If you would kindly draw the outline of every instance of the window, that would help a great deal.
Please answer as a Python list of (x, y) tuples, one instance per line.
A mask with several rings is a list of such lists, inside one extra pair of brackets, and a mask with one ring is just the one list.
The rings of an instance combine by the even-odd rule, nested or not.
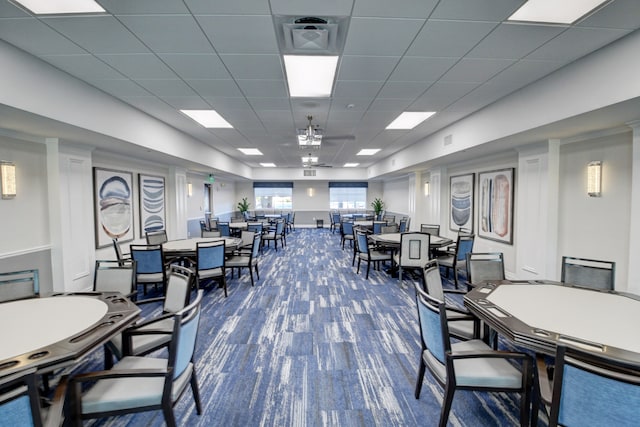
[(330, 209), (366, 209), (367, 191), (367, 182), (329, 182)]
[(255, 209), (260, 210), (269, 209), (286, 210), (290, 210), (293, 208), (292, 203), (292, 195), (293, 183), (287, 182), (279, 183), (257, 182), (254, 185)]

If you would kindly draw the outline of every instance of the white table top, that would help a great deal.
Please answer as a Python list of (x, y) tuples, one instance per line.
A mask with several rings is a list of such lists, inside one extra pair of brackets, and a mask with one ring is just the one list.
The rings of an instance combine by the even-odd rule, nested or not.
[(234, 248), (243, 242), (241, 239), (232, 237), (221, 237), (215, 238), (198, 238), (174, 240), (163, 243), (163, 250), (166, 252), (195, 252), (196, 250), (197, 243), (202, 242), (208, 242), (225, 240), (225, 246)]
[[(373, 240), (382, 243), (400, 245), (401, 237), (402, 233), (384, 233), (380, 234), (374, 234), (367, 236)], [(430, 235), (430, 246), (434, 247), (438, 247), (448, 245), (454, 242), (450, 239), (434, 235)]]
[(36, 298), (7, 302), (0, 305), (0, 340), (3, 344), (0, 348), (0, 360), (9, 359), (34, 350), (54, 344), (85, 329), (100, 320), (107, 312), (107, 303), (94, 298), (77, 296), (70, 297)]

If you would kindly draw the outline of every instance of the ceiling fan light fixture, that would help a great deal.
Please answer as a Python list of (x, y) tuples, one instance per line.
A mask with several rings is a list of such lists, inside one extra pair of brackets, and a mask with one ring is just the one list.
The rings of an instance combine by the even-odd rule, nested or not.
[(322, 131), (316, 126), (312, 125), (312, 117), (310, 114), (307, 118), (309, 123), (307, 127), (303, 129), (299, 129), (297, 134), (299, 148), (304, 149), (318, 149), (321, 147), (322, 137)]

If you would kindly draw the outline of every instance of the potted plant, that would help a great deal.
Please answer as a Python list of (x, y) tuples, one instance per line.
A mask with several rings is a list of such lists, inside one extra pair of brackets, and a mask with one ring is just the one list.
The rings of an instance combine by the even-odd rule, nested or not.
[(237, 207), (239, 211), (243, 217), (246, 217), (247, 213), (249, 210), (250, 204), (247, 199), (247, 197), (243, 197), (241, 202), (238, 203)]
[(372, 201), (371, 205), (376, 217), (376, 219), (380, 220), (380, 216), (384, 209), (384, 203), (380, 198), (376, 198)]

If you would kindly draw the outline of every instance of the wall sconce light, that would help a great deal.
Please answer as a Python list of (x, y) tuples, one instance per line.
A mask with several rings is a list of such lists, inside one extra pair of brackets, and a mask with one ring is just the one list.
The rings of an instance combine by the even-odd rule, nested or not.
[(425, 182), (424, 185), (424, 194), (425, 196), (429, 196), (430, 194), (430, 184), (429, 182)]
[(192, 197), (193, 193), (193, 187), (191, 182), (187, 183), (187, 193), (188, 197)]
[(310, 187), (308, 188), (307, 189), (307, 193), (308, 197), (313, 197), (315, 193), (314, 188)]
[(602, 166), (602, 161), (593, 161), (588, 164), (587, 176), (588, 175), (587, 190), (589, 197), (600, 197), (601, 195)]
[(16, 168), (14, 163), (1, 161), (0, 164), (0, 169), (1, 189), (2, 199), (8, 199), (16, 197)]

